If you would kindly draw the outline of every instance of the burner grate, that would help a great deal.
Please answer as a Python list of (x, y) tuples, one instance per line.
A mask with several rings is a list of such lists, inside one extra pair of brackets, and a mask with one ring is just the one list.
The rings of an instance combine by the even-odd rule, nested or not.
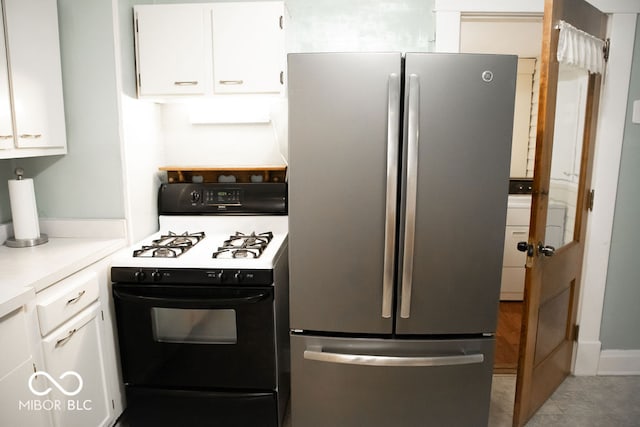
[(230, 236), (229, 239), (224, 241), (217, 251), (212, 254), (212, 258), (223, 258), (227, 257), (234, 258), (259, 258), (269, 243), (273, 238), (272, 232), (268, 232), (256, 234), (255, 232), (248, 234), (237, 232), (235, 234)]
[(179, 257), (206, 237), (204, 232), (191, 233), (187, 232), (180, 234), (170, 231), (166, 235), (162, 235), (157, 239), (153, 240), (150, 245), (144, 245), (139, 249), (133, 251), (133, 256), (137, 257), (176, 258)]

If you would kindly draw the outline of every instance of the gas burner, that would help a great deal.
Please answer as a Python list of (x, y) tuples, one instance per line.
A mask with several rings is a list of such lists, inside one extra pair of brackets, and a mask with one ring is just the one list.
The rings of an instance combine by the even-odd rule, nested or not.
[(256, 234), (253, 232), (248, 235), (237, 231), (235, 234), (230, 236), (229, 239), (224, 241), (222, 246), (219, 247), (217, 251), (212, 254), (212, 258), (258, 258), (273, 238), (272, 232), (268, 232)]
[(176, 258), (183, 254), (202, 240), (205, 236), (205, 232), (190, 233), (186, 232), (179, 234), (169, 231), (166, 235), (162, 235), (157, 239), (153, 240), (150, 245), (143, 245), (141, 249), (134, 250), (133, 256), (136, 257)]
[(193, 246), (205, 237), (205, 233), (203, 232), (192, 233), (186, 232), (179, 234), (170, 231), (165, 235), (161, 235), (159, 239), (153, 240), (152, 245), (157, 246), (167, 246), (171, 247), (180, 246)]

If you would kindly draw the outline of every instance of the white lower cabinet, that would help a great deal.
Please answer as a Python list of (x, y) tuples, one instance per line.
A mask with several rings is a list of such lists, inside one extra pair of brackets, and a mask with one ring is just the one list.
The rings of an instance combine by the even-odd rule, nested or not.
[[(25, 361), (0, 381), (0, 421), (0, 425), (5, 426), (46, 427), (51, 426), (50, 413), (47, 409), (48, 399), (38, 397), (34, 395), (28, 386), (30, 377), (34, 372), (34, 364), (32, 360)], [(43, 383), (43, 378), (39, 378), (33, 382), (34, 389), (39, 390), (47, 387), (41, 384)]]
[(43, 409), (46, 398), (35, 395), (31, 390), (30, 386), (37, 391), (44, 387), (43, 378), (35, 377), (30, 382), (32, 374), (41, 366), (41, 356), (37, 344), (35, 312), (31, 304), (25, 304), (0, 318), (0, 342), (4, 348), (0, 352), (0, 426), (11, 426), (46, 427), (51, 425), (50, 412)]
[(101, 303), (96, 301), (76, 316), (43, 338), (43, 349), (46, 371), (60, 386), (53, 384), (49, 399), (62, 404), (52, 412), (55, 426), (66, 427), (105, 426), (110, 420), (110, 404), (107, 374), (103, 355), (101, 319)]
[(36, 295), (36, 305), (43, 355), (44, 389), (51, 388), (46, 397), (56, 406), (49, 411), (55, 427), (99, 427), (112, 425), (123, 410), (123, 398), (119, 371), (117, 364), (110, 298), (109, 259), (104, 259), (46, 288)]

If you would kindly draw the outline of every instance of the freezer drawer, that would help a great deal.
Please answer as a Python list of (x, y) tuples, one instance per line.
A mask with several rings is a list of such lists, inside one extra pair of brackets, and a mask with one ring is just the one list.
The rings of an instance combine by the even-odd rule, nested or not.
[(406, 427), (443, 426), (486, 426), (488, 421), (494, 345), (494, 338), (433, 340), (395, 340), (318, 337), (292, 334), (291, 342), (292, 360), (292, 425), (308, 427), (350, 426), (385, 427), (394, 425)]

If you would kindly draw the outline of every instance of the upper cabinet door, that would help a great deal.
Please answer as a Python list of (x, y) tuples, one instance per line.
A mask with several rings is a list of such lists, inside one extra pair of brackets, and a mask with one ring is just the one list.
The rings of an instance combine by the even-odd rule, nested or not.
[(280, 93), (283, 87), (284, 53), (283, 2), (256, 2), (216, 3), (212, 4), (213, 42), (214, 93)]
[(208, 30), (206, 21), (208, 14), (201, 4), (176, 4), (172, 5), (152, 5), (134, 6), (134, 12), (136, 23), (136, 43), (138, 96), (185, 95), (204, 95), (207, 88), (206, 78), (207, 72), (207, 51), (205, 47)]
[(7, 61), (6, 60), (6, 55), (3, 54), (6, 50), (4, 31), (4, 24), (1, 18), (0, 21), (0, 150), (12, 148), (14, 147), (14, 142), (11, 105), (10, 98)]
[(66, 139), (57, 13), (57, 4), (55, 0), (4, 0), (7, 39), (6, 42), (10, 67), (10, 77), (12, 84), (16, 142), (17, 148), (60, 148), (53, 151), (38, 154), (66, 154)]

